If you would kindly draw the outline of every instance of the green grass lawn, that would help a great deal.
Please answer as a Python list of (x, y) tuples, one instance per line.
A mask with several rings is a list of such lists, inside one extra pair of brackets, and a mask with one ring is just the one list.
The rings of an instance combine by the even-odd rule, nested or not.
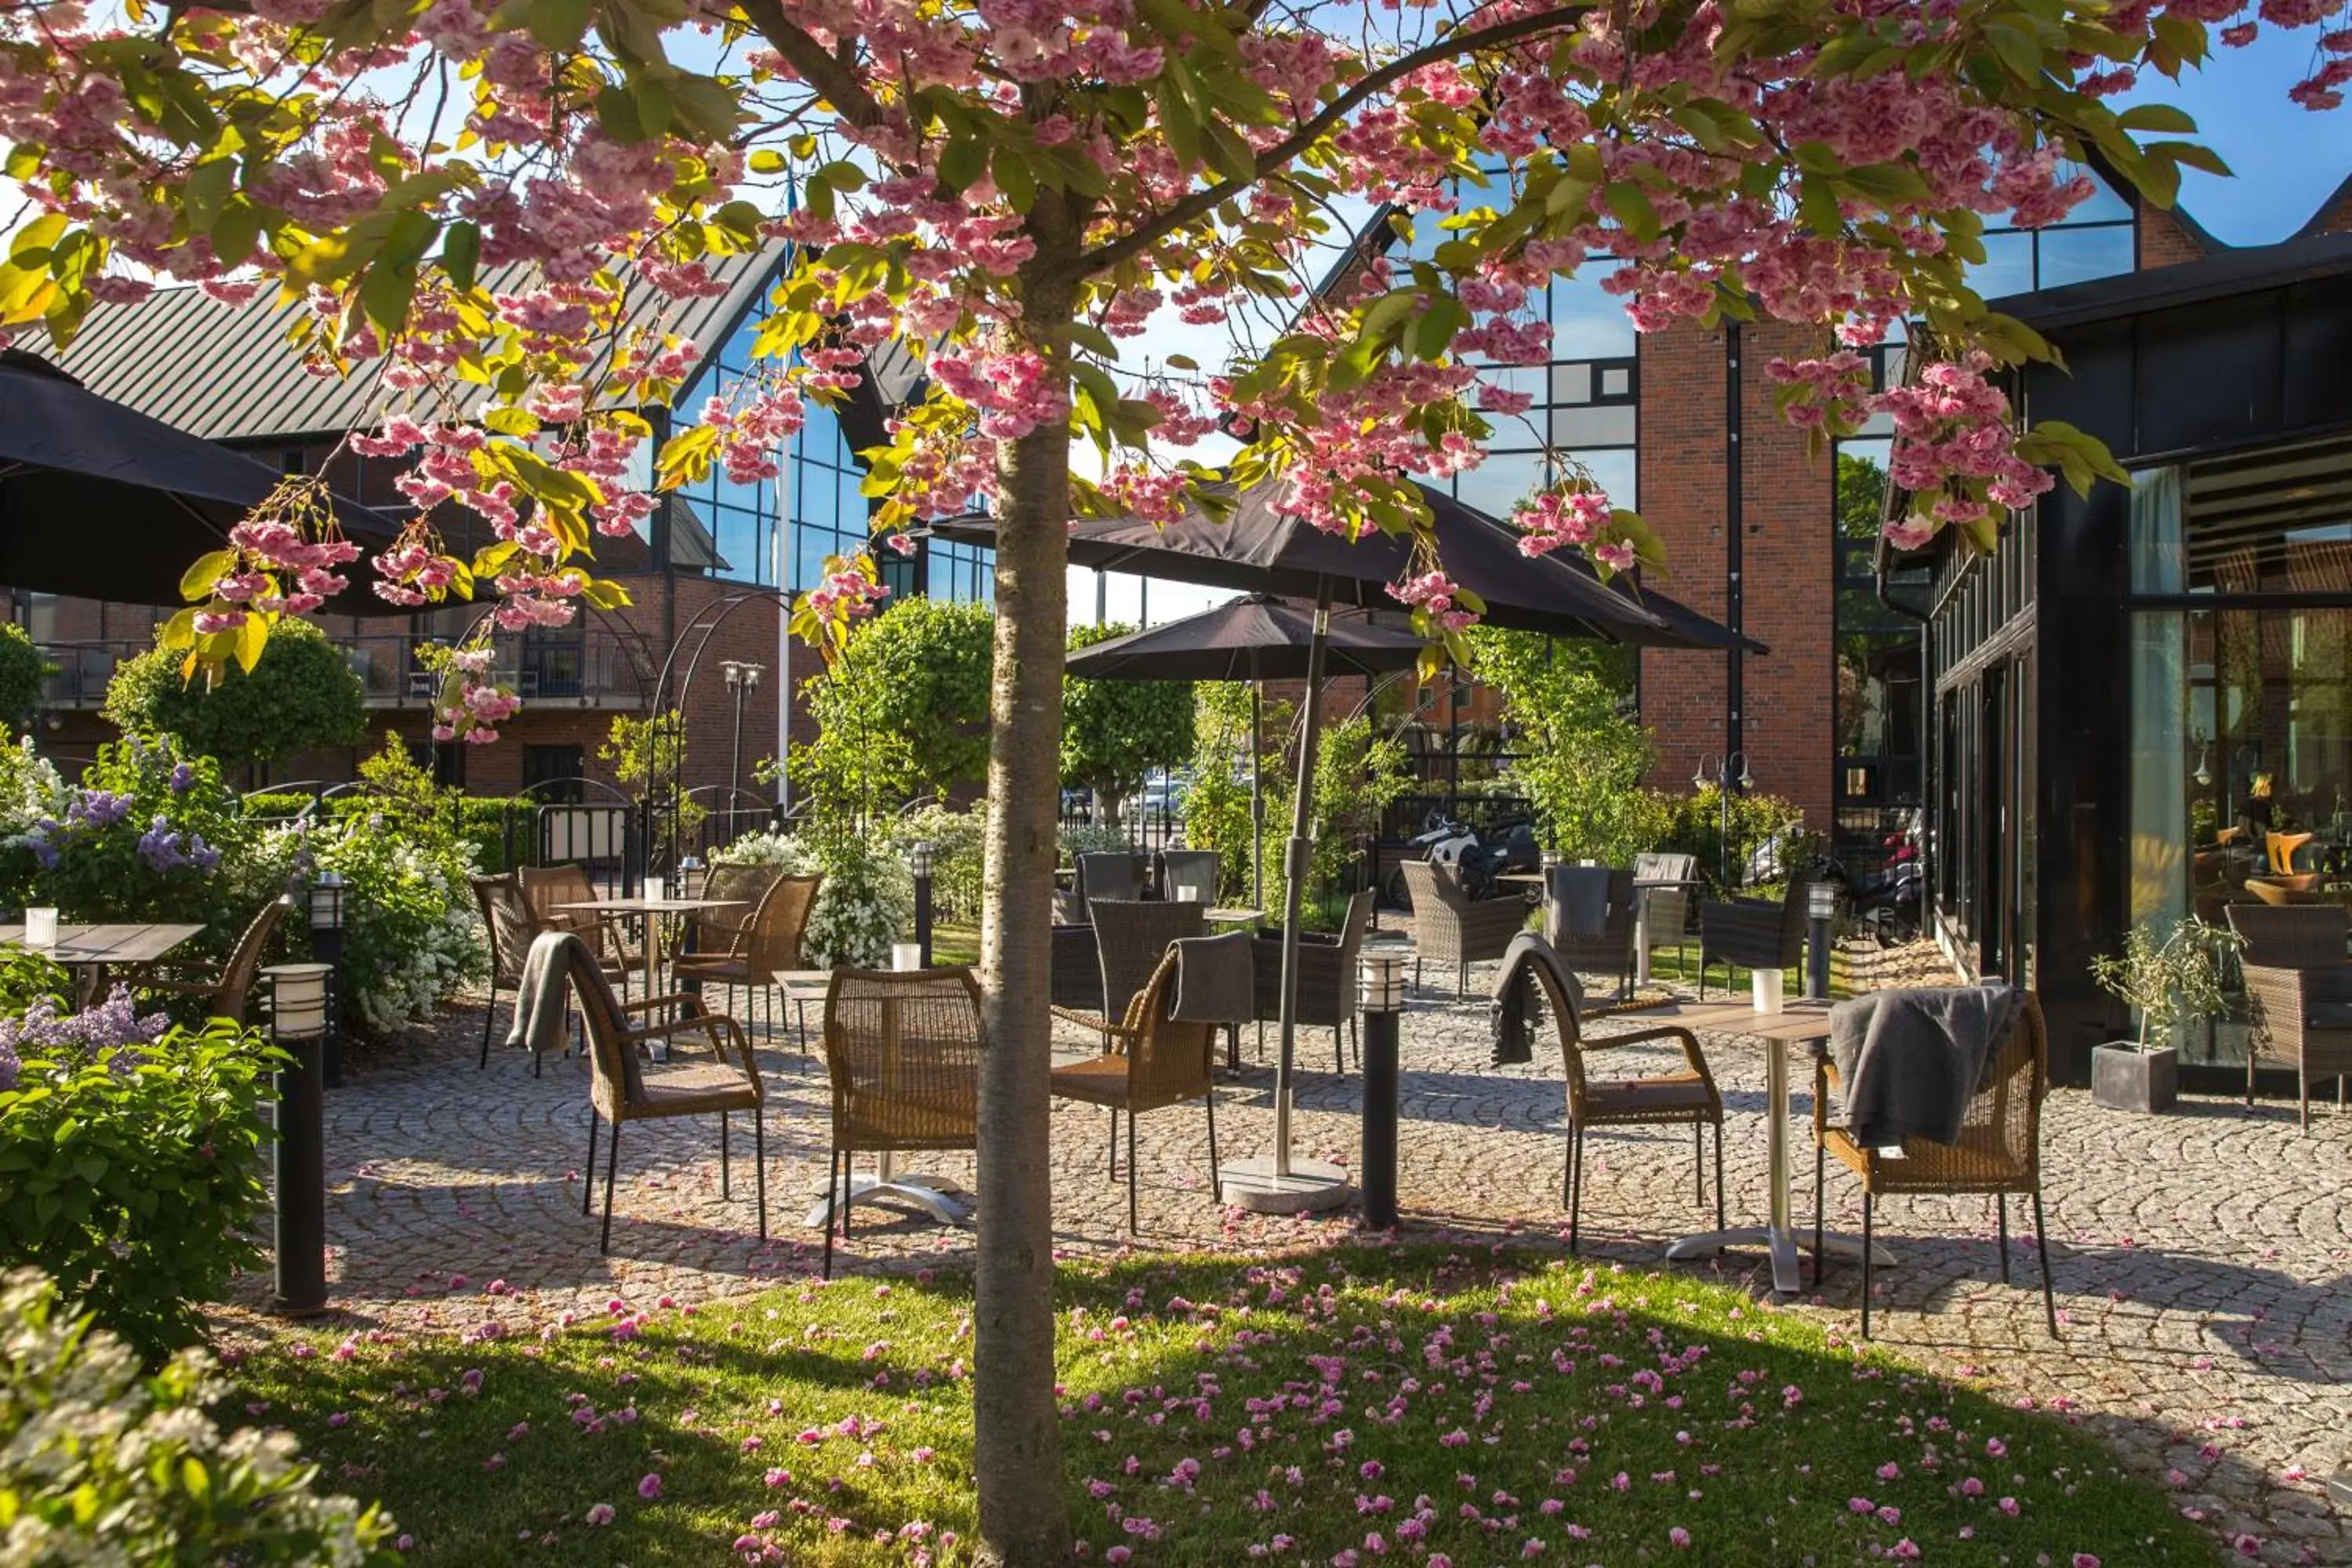
[[(2213, 1565), (2218, 1549), (2088, 1434), (1829, 1340), (1815, 1325), (1686, 1278), (1492, 1251), (1349, 1247), (1280, 1262), (1209, 1258), (1065, 1266), (1061, 1306), (1066, 1488), (1086, 1561), (1152, 1564), (1581, 1563), (1829, 1564), (1906, 1561), (1961, 1564)], [(324, 1468), (323, 1485), (386, 1502), (420, 1563), (937, 1564), (969, 1562), (972, 1524), (970, 1286), (946, 1277), (808, 1283), (700, 1307), (637, 1301), (599, 1319), (495, 1342), (294, 1331), (245, 1357), (236, 1373), (255, 1418), (289, 1427)]]

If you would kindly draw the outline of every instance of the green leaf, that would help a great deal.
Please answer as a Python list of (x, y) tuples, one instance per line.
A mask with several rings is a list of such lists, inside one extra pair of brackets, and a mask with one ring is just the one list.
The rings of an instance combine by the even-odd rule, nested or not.
[(939, 159), (938, 173), (941, 183), (958, 192), (967, 189), (977, 182), (987, 166), (988, 150), (977, 137), (960, 136), (950, 140), (946, 145)]
[(1075, 320), (1066, 325), (1071, 342), (1108, 360), (1116, 361), (1119, 356), (1116, 342), (1106, 331), (1091, 323)]
[(569, 51), (577, 47), (584, 36), (594, 6), (594, 0), (530, 0), (527, 26), (530, 37), (542, 47), (553, 50)]
[(1212, 166), (1230, 180), (1247, 182), (1256, 177), (1256, 154), (1241, 135), (1221, 121), (1211, 117), (1206, 125)]
[(481, 246), (480, 229), (475, 222), (467, 220), (451, 225), (444, 236), (441, 255), (441, 264), (453, 287), (461, 292), (470, 292), (476, 285)]
[(2192, 117), (2176, 106), (2164, 103), (2141, 103), (2125, 110), (2117, 117), (2117, 124), (2126, 132), (2140, 132), (2192, 134), (2199, 129)]
[(1612, 181), (1602, 189), (1602, 199), (1630, 237), (1639, 243), (1646, 244), (1657, 238), (1661, 228), (1655, 209), (1648, 195), (1639, 184), (1627, 181)]
[(998, 147), (992, 156), (991, 164), (994, 184), (1015, 212), (1026, 214), (1034, 205), (1036, 190), (1035, 175), (1027, 159), (1019, 148), (1008, 142)]
[(748, 167), (752, 174), (768, 174), (783, 172), (788, 163), (782, 153), (773, 149), (762, 148), (754, 151), (749, 155)]
[(208, 601), (213, 595), (212, 584), (221, 576), (234, 568), (238, 553), (231, 548), (207, 553), (200, 557), (186, 569), (180, 582), (180, 587), (184, 599), (197, 602)]
[(1453, 295), (1439, 296), (1413, 323), (1412, 334), (1412, 348), (1416, 356), (1424, 361), (1435, 361), (1444, 353), (1457, 332), (1470, 324), (1470, 313)]
[(496, 433), (527, 439), (540, 433), (541, 425), (538, 417), (522, 408), (514, 406), (500, 406), (490, 410), (482, 416), (481, 423), (488, 429)]
[(2044, 75), (2043, 51), (2039, 41), (2015, 25), (1994, 21), (1984, 27), (1984, 37), (2002, 63), (2015, 75), (2030, 82), (2039, 82)]

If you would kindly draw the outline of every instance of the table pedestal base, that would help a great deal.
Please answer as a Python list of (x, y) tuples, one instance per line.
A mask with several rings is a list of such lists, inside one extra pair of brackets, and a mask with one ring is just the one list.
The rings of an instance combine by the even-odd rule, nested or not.
[[(1668, 1261), (1686, 1261), (1713, 1257), (1733, 1247), (1764, 1245), (1770, 1253), (1775, 1291), (1791, 1295), (1803, 1289), (1799, 1251), (1811, 1249), (1811, 1234), (1779, 1230), (1768, 1226), (1752, 1226), (1696, 1234), (1675, 1242), (1664, 1252)], [(1858, 1261), (1864, 1251), (1860, 1238), (1828, 1233), (1822, 1238), (1823, 1255)], [(1894, 1267), (1899, 1262), (1897, 1256), (1881, 1244), (1874, 1244), (1874, 1267)]]
[(816, 1198), (803, 1221), (808, 1227), (822, 1229), (830, 1223), (835, 1196), (846, 1206), (895, 1200), (911, 1205), (943, 1225), (964, 1226), (971, 1224), (973, 1208), (972, 1196), (951, 1179), (919, 1174), (892, 1174), (852, 1172), (840, 1194)]
[(1274, 1158), (1270, 1155), (1228, 1162), (1218, 1168), (1224, 1203), (1255, 1213), (1295, 1214), (1328, 1210), (1351, 1202), (1355, 1194), (1342, 1168), (1319, 1161), (1294, 1157), (1286, 1173), (1277, 1174)]

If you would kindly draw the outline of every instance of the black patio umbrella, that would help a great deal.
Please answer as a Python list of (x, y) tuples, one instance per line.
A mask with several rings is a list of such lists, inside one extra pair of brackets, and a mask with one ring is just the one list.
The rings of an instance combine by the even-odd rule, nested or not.
[[(199, 556), (224, 547), (228, 531), (285, 477), (265, 464), (96, 395), (55, 365), (22, 351), (0, 350), (0, 584), (18, 589), (170, 606), (183, 605), (180, 577)], [(344, 572), (352, 585), (323, 606), (329, 613), (409, 616), (370, 591), (364, 556), (391, 544), (400, 525), (338, 495), (332, 505), (340, 527), (364, 555)]]
[[(1313, 652), (1314, 609), (1268, 595), (1250, 595), (1190, 616), (1091, 646), (1069, 657), (1065, 669), (1073, 677), (1096, 679), (1246, 680), (1252, 684), (1252, 816), (1255, 844), (1263, 845), (1265, 818), (1260, 744), (1265, 680), (1306, 677)], [(1363, 614), (1342, 613), (1331, 617), (1326, 642), (1326, 673), (1376, 674), (1411, 668), (1427, 645), (1417, 635), (1375, 623)], [(1253, 852), (1255, 901), (1264, 907), (1262, 853)]]
[[(1299, 901), (1308, 858), (1308, 812), (1319, 730), (1319, 700), (1333, 605), (1394, 605), (1387, 589), (1414, 564), (1409, 542), (1380, 533), (1353, 543), (1323, 532), (1279, 509), (1279, 485), (1268, 483), (1240, 495), (1233, 517), (1221, 522), (1195, 510), (1171, 525), (1129, 517), (1076, 521), (1068, 533), (1069, 563), (1248, 592), (1269, 592), (1312, 599), (1318, 607), (1307, 662), (1307, 690), (1292, 830), (1286, 847), (1274, 1154), (1224, 1166), (1223, 1183), (1242, 1206), (1286, 1212), (1334, 1206), (1346, 1199), (1345, 1173), (1327, 1163), (1293, 1161), (1290, 1145), (1291, 1090), (1297, 1007)], [(1487, 623), (1506, 627), (1653, 647), (1764, 651), (1760, 646), (1677, 605), (1670, 616), (1650, 606), (1654, 595), (1635, 595), (1605, 583), (1574, 559), (1521, 554), (1515, 533), (1487, 515), (1424, 486), (1440, 560), (1454, 582), (1484, 600)], [(975, 516), (936, 524), (933, 532), (951, 542), (993, 545), (993, 521)]]

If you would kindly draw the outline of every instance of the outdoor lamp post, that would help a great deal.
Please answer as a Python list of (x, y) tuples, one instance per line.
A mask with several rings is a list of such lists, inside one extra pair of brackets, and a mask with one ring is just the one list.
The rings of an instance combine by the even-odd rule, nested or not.
[(915, 906), (914, 910), (915, 940), (919, 951), (921, 966), (928, 970), (932, 964), (933, 918), (933, 891), (932, 879), (936, 849), (933, 841), (920, 839), (911, 847), (909, 860), (914, 885)]
[(733, 697), (734, 714), (732, 752), (729, 782), (730, 822), (731, 829), (732, 793), (740, 784), (742, 737), (745, 702), (751, 692), (757, 689), (765, 671), (765, 666), (755, 662), (723, 660), (720, 667), (726, 686)]
[(1702, 753), (1692, 779), (1695, 791), (1714, 783), (1718, 788), (1719, 816), (1719, 877), (1727, 895), (1733, 888), (1729, 869), (1729, 796), (1734, 784), (1744, 792), (1754, 784), (1743, 752), (1736, 751), (1727, 754)]
[(325, 1258), (322, 1058), (331, 1009), (332, 967), (321, 962), (272, 966), (261, 972), (270, 987), (272, 1039), (290, 1058), (278, 1072), (278, 1097), (275, 1118), (275, 1309), (287, 1314), (304, 1315), (323, 1311), (327, 1302)]
[[(313, 957), (340, 978), (343, 955), (346, 884), (342, 873), (330, 870), (321, 872), (313, 879), (309, 893), (309, 913)], [(325, 1088), (339, 1088), (341, 1084), (340, 1052), (341, 1021), (338, 1005), (329, 1014), (322, 1051), (322, 1081)], [(331, 989), (331, 1001), (340, 1004), (340, 983)]]
[(1834, 882), (1821, 881), (1811, 884), (1807, 891), (1807, 909), (1810, 921), (1808, 995), (1816, 1000), (1826, 1000), (1830, 993), (1831, 949), (1833, 922), (1836, 915), (1838, 889)]
[(1360, 1182), (1362, 1222), (1366, 1229), (1389, 1230), (1397, 1225), (1397, 1162), (1399, 1110), (1399, 1037), (1404, 998), (1405, 961), (1402, 952), (1373, 951), (1360, 955), (1359, 992), (1361, 1013), (1361, 1059), (1363, 1081)]

